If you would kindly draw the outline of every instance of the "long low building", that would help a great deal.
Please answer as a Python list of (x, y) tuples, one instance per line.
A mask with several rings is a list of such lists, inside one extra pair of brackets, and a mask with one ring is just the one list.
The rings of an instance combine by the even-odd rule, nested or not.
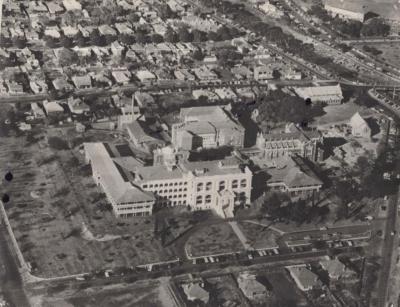
[(114, 214), (118, 217), (142, 216), (151, 215), (156, 198), (153, 194), (143, 190), (138, 186), (134, 184), (127, 178), (122, 176), (121, 169), (125, 165), (141, 165), (135, 159), (128, 161), (122, 157), (114, 157), (108, 149), (106, 144), (100, 143), (85, 143), (84, 147), (86, 162), (91, 164), (92, 168), (92, 174), (95, 181), (103, 190), (112, 206)]
[(94, 179), (103, 189), (112, 205), (115, 215), (125, 217), (151, 214), (154, 203), (161, 206), (172, 206), (179, 205), (190, 206), (192, 210), (203, 210), (212, 209), (220, 216), (224, 218), (233, 217), (234, 206), (241, 204), (250, 204), (252, 177), (252, 173), (247, 166), (243, 166), (236, 157), (228, 157), (223, 160), (192, 162), (185, 159), (179, 158), (179, 153), (169, 146), (155, 151), (154, 165), (149, 166), (143, 165), (130, 155), (120, 156), (115, 156), (115, 151), (108, 149), (109, 145), (101, 143), (84, 143), (86, 162), (91, 163)]
[(267, 180), (267, 186), (272, 189), (287, 193), (293, 198), (307, 198), (320, 191), (322, 187), (323, 183), (300, 156), (295, 156), (288, 160), (288, 164), (282, 168), (272, 168), (267, 171), (271, 177)]
[(340, 104), (344, 98), (340, 84), (335, 85), (325, 86), (301, 87), (295, 88), (295, 92), (298, 96), (307, 101), (318, 103), (325, 103), (330, 105), (333, 104)]

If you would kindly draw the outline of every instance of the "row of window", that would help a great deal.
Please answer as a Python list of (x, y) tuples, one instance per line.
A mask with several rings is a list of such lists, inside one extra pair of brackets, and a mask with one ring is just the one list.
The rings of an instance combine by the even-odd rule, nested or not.
[(148, 209), (152, 206), (149, 205), (145, 205), (147, 206), (139, 206), (129, 207), (117, 208), (118, 211), (125, 211), (134, 210), (141, 209), (145, 208)]
[(180, 186), (187, 186), (187, 182), (173, 182), (175, 183), (170, 182), (170, 183), (149, 184), (145, 184), (141, 187), (146, 188), (154, 188), (163, 187)]
[(161, 196), (161, 198), (169, 199), (172, 198), (186, 198), (187, 194), (173, 194), (175, 195)]
[[(246, 188), (247, 186), (247, 180), (245, 179), (240, 180), (234, 179), (231, 184), (231, 188), (234, 189), (238, 188), (240, 184), (241, 189), (242, 188)], [(205, 187), (206, 192), (207, 191), (210, 191), (212, 188), (212, 182), (208, 182), (204, 185), (205, 184), (201, 182), (197, 184), (197, 192), (203, 191)], [(224, 190), (226, 187), (226, 181), (220, 181), (219, 184), (219, 190)]]
[[(204, 196), (200, 195), (196, 197), (196, 205), (204, 204), (203, 203), (203, 197)], [(206, 195), (204, 198), (204, 202), (207, 204), (211, 203), (212, 196), (210, 195)]]
[(159, 190), (157, 191), (158, 190), (152, 191), (158, 194), (171, 193), (183, 192), (187, 192), (187, 188), (180, 188), (178, 189), (171, 189), (167, 190), (167, 189), (163, 190)]

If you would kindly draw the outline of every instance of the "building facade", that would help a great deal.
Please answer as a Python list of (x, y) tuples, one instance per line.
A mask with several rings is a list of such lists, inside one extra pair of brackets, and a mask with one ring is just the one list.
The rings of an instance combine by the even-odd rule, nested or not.
[(259, 133), (256, 142), (256, 146), (260, 151), (260, 158), (271, 160), (283, 157), (289, 157), (295, 155), (299, 155), (302, 157), (315, 161), (322, 159), (323, 153), (322, 147), (323, 145), (323, 136), (317, 131), (306, 131), (290, 123), (286, 128), (284, 133), (273, 133), (267, 134)]
[(112, 157), (104, 143), (85, 143), (86, 162), (92, 164), (93, 177), (96, 183), (102, 187), (114, 209), (114, 213), (118, 216), (150, 215), (154, 204), (161, 206), (173, 206), (180, 205), (189, 206), (193, 210), (213, 210), (220, 216), (224, 218), (233, 217), (234, 207), (241, 204), (250, 205), (252, 173), (247, 166), (243, 166), (237, 158), (230, 157), (223, 160), (191, 162), (179, 157), (179, 153), (171, 147), (157, 149), (157, 159), (153, 165), (149, 166), (141, 165), (132, 157)]
[(195, 149), (200, 147), (205, 148), (213, 148), (221, 146), (226, 146), (243, 147), (244, 141), (245, 129), (233, 116), (226, 106), (209, 106), (203, 107), (182, 108), (179, 117), (179, 122), (172, 125), (171, 133), (173, 146), (177, 149), (190, 150)]

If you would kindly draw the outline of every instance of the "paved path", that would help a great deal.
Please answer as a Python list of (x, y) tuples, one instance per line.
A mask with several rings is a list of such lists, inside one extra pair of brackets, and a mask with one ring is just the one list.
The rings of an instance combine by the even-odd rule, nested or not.
[(247, 239), (238, 225), (237, 222), (233, 221), (229, 222), (230, 225), (237, 236), (246, 250), (248, 250), (253, 249), (251, 245), (247, 243), (248, 241)]

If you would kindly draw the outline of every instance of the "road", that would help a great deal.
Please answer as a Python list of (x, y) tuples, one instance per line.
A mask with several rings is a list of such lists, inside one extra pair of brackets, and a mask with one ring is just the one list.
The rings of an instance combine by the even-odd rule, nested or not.
[(6, 240), (6, 231), (3, 224), (2, 225), (0, 221), (0, 288), (3, 292), (5, 299), (9, 302), (12, 307), (30, 307), (29, 303), (25, 294), (19, 272), (13, 256), (10, 250)]
[[(399, 193), (389, 198), (388, 209), (388, 217), (386, 221), (385, 231), (384, 234), (385, 236), (382, 249), (382, 259), (379, 282), (378, 286), (378, 290), (377, 307), (386, 307), (388, 291), (388, 285), (392, 266), (394, 250), (397, 249), (398, 242), (397, 223), (397, 219), (398, 215), (397, 210), (398, 203)], [(391, 234), (395, 232), (395, 236)]]

